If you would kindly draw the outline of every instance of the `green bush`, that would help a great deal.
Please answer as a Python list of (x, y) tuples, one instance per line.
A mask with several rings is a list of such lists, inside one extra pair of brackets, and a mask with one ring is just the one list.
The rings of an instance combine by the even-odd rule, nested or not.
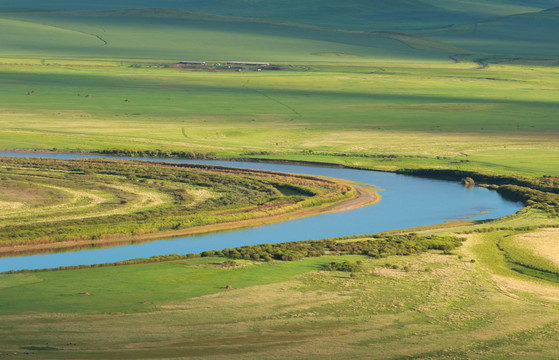
[(355, 262), (357, 263), (353, 263), (346, 261), (342, 261), (344, 262), (330, 262), (330, 263), (323, 266), (323, 270), (330, 271), (332, 271), (355, 272), (361, 271), (362, 265), (360, 261)]

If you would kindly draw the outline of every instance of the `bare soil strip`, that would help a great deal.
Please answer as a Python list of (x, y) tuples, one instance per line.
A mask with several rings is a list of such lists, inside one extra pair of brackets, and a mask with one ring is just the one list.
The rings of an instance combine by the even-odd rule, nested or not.
[(375, 204), (380, 200), (380, 196), (374, 190), (366, 188), (360, 187), (355, 187), (356, 191), (357, 189), (358, 196), (352, 199), (347, 200), (337, 204), (332, 205), (322, 211), (324, 213), (330, 213), (341, 212), (350, 210), (370, 205)]

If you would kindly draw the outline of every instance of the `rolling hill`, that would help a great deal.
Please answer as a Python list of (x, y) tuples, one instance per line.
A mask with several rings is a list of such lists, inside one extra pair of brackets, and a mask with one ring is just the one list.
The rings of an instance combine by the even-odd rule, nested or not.
[(287, 1), (253, 0), (208, 1), (180, 0), (100, 1), (89, 3), (60, 0), (48, 2), (33, 0), (14, 1), (4, 0), (0, 9), (0, 31), (6, 35), (0, 38), (0, 48), (5, 56), (77, 56), (102, 58), (173, 59), (251, 59), (261, 61), (328, 61), (342, 57), (351, 62), (373, 59), (446, 59), (449, 55), (479, 53), (472, 58), (510, 57), (536, 58), (559, 56), (559, 48), (554, 38), (559, 26), (558, 0), (500, 0), (487, 3), (476, 0), (395, 0), (390, 2), (378, 0), (354, 0), (343, 2), (329, 0)]
[(514, 57), (559, 57), (559, 49), (556, 36), (559, 31), (559, 6), (545, 11), (500, 17), (463, 26), (459, 26), (428, 34), (426, 36), (475, 51), (490, 54), (499, 54)]
[(69, 0), (59, 0), (47, 2), (36, 0), (4, 0), (0, 9), (99, 10), (143, 8), (161, 8), (193, 11), (216, 15), (263, 19), (341, 29), (366, 30), (416, 30), (437, 28), (486, 20), (492, 17), (539, 11), (559, 5), (559, 0), (549, 0), (528, 1), (520, 0), (499, 0), (489, 3), (477, 0), (355, 0), (346, 1), (322, 0), (308, 0), (303, 2), (295, 0), (285, 0), (280, 2), (268, 0), (212, 0), (208, 1), (188, 0), (129, 0), (113, 1), (103, 0), (92, 2), (77, 2)]
[(434, 42), (425, 44), (414, 38), (405, 39), (392, 33), (336, 30), (303, 25), (208, 15), (176, 10), (152, 9), (131, 9), (133, 10), (13, 12), (0, 14), (0, 30), (11, 35), (0, 38), (0, 47), (4, 55), (23, 56), (73, 56), (105, 58), (227, 60), (244, 59), (263, 61), (326, 61), (342, 57), (349, 61), (361, 61), (373, 58), (419, 59), (446, 58), (449, 53), (460, 51)]
[[(95, 265), (73, 270), (0, 274), (0, 357), (51, 359), (136, 359), (140, 358), (239, 359), (393, 358), (404, 359), (494, 359), (559, 358), (559, 259), (553, 256), (559, 244), (559, 70), (559, 0), (95, 0), (0, 0), (0, 148), (5, 151), (70, 152), (198, 159), (234, 159), (342, 165), (358, 179), (357, 169), (399, 172), (390, 178), (399, 183), (405, 174), (463, 181), (466, 193), (494, 190), (527, 207), (497, 221), (480, 221), (440, 209), (443, 223), (376, 236), (360, 235), (352, 212), (341, 218), (320, 218), (346, 229), (347, 238), (310, 243), (307, 249), (282, 243), (279, 253), (270, 245), (184, 256), (171, 255), (135, 260), (124, 266)], [(90, 160), (4, 160), (0, 166), (0, 234), (6, 239), (2, 254), (56, 250), (61, 241), (75, 241), (63, 246), (99, 248), (110, 241), (136, 242), (231, 218), (237, 227), (256, 212), (266, 222), (272, 214), (308, 204), (335, 199), (337, 193), (322, 180), (315, 183), (303, 175), (292, 181), (278, 174), (258, 176), (228, 168), (189, 173), (175, 164)], [(429, 183), (429, 195), (418, 186), (378, 188), (381, 199), (395, 205), (395, 219), (365, 218), (365, 223), (392, 222), (419, 203), (419, 224), (430, 224), (426, 195), (464, 204), (469, 213), (498, 217), (496, 210), (478, 206), (468, 198), (456, 199), (439, 180), (415, 179)], [(271, 62), (269, 67), (223, 63), (230, 60)], [(305, 223), (295, 222), (293, 232), (306, 238)], [(438, 236), (458, 236), (451, 242), (433, 243)], [(207, 64), (180, 64), (179, 60), (207, 60)], [(131, 258), (141, 256), (127, 246), (121, 250)], [(40, 268), (40, 259), (23, 259)], [(258, 229), (262, 242), (273, 241)], [(488, 189), (470, 189), (473, 183)]]

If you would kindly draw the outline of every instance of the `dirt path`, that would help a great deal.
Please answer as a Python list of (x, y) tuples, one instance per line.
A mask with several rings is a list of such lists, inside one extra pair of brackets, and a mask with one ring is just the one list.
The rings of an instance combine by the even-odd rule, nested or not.
[(352, 199), (347, 200), (324, 209), (323, 212), (326, 213), (330, 213), (346, 211), (374, 204), (380, 201), (380, 197), (374, 190), (367, 188), (359, 187), (355, 187), (358, 193), (358, 196)]

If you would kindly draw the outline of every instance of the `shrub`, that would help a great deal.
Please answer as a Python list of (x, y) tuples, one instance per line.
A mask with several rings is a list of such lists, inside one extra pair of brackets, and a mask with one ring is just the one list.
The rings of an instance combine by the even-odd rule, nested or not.
[(470, 177), (466, 177), (461, 179), (461, 182), (465, 187), (470, 188), (475, 186), (475, 181)]
[(352, 272), (350, 273), (361, 271), (361, 262), (352, 263), (347, 261), (342, 261), (344, 262), (332, 262), (328, 264), (324, 265), (323, 270), (330, 271), (335, 271)]
[(232, 260), (228, 260), (221, 263), (221, 266), (227, 268), (233, 267), (237, 267), (238, 266), (237, 262), (236, 262)]

